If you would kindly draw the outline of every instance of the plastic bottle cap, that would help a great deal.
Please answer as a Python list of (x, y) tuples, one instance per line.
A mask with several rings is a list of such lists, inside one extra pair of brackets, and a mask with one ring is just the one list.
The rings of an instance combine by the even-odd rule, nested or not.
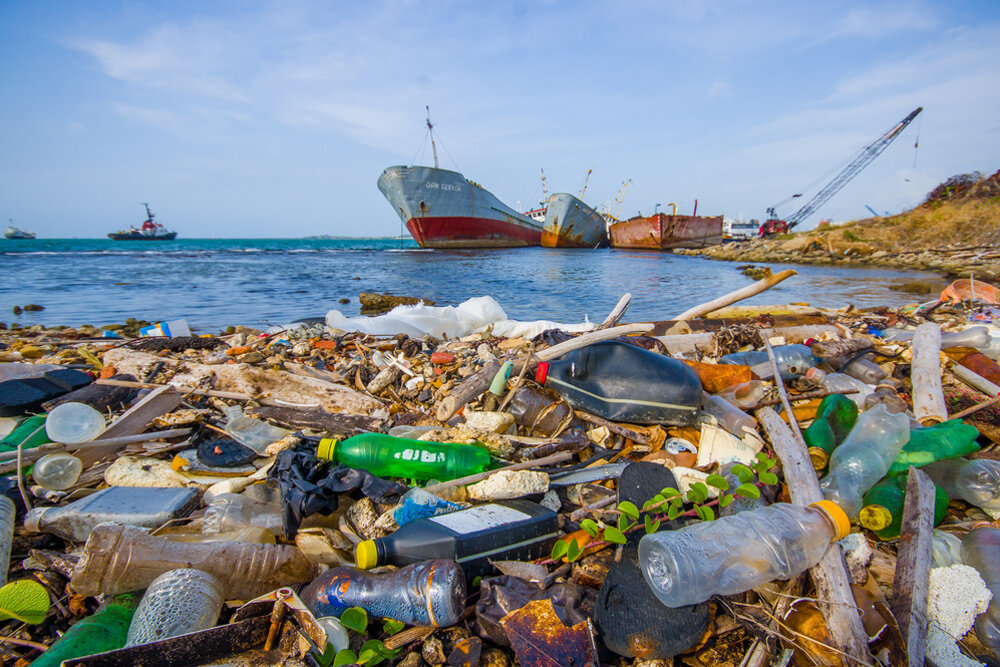
[(829, 518), (835, 530), (836, 535), (833, 541), (838, 541), (849, 535), (851, 530), (850, 519), (840, 506), (833, 502), (828, 500), (823, 500), (808, 505), (823, 511)]
[(829, 455), (826, 451), (819, 447), (808, 447), (808, 453), (815, 470), (820, 471), (826, 467), (829, 461)]
[(805, 373), (805, 377), (811, 381), (818, 383), (824, 377), (825, 373), (820, 369), (813, 367), (808, 369)]
[(366, 540), (359, 543), (356, 548), (356, 563), (358, 568), (365, 570), (375, 567), (378, 563), (378, 559), (377, 548), (374, 540)]
[(891, 512), (883, 506), (874, 504), (863, 507), (859, 514), (859, 521), (862, 526), (870, 530), (876, 531), (880, 531), (889, 527), (893, 520)]
[(547, 378), (547, 374), (549, 365), (547, 362), (540, 362), (537, 366), (536, 370), (535, 381), (539, 384), (544, 386), (545, 382)]
[(317, 457), (323, 460), (331, 461), (335, 460), (334, 458), (336, 446), (339, 444), (338, 440), (327, 438), (321, 439), (317, 447)]

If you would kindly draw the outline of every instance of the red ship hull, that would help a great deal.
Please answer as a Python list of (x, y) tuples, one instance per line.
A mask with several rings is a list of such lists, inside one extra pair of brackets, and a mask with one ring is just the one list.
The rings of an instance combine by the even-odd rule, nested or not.
[(634, 218), (610, 225), (609, 234), (611, 247), (616, 248), (647, 249), (666, 250), (676, 248), (701, 248), (722, 243), (722, 216), (710, 217), (679, 215), (669, 215), (660, 213), (653, 216)]
[(482, 218), (455, 216), (457, 217), (428, 217), (412, 218), (406, 222), (406, 227), (421, 248), (492, 248), (534, 246), (540, 245), (542, 232), (501, 220)]

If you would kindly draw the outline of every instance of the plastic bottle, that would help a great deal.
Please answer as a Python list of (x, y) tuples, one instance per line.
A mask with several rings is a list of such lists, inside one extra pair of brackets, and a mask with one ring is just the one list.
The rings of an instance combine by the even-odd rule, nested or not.
[(963, 564), (961, 553), (961, 539), (951, 533), (938, 529), (933, 530), (932, 547), (932, 557), (933, 563), (932, 567), (947, 567), (957, 564)]
[[(902, 519), (907, 481), (907, 476), (901, 475), (883, 481), (877, 484), (866, 493), (863, 500), (864, 506), (859, 514), (859, 523), (864, 527), (874, 532), (880, 540), (891, 540), (899, 537)], [(945, 517), (949, 500), (947, 494), (939, 487), (935, 487), (934, 526), (938, 525)]]
[(760, 380), (751, 380), (751, 381), (731, 386), (715, 395), (725, 399), (734, 405), (744, 410), (751, 409), (764, 399), (771, 385)]
[(490, 455), (485, 449), (472, 445), (411, 440), (375, 433), (364, 433), (339, 441), (332, 439), (322, 439), (317, 447), (317, 456), (321, 459), (342, 463), (350, 467), (364, 469), (380, 477), (399, 477), (411, 479), (445, 481), (481, 472), (487, 468), (491, 461)]
[(834, 370), (859, 380), (865, 384), (876, 385), (887, 381), (890, 375), (876, 363), (864, 357), (858, 357), (852, 360), (848, 357), (839, 357), (825, 360)]
[(876, 387), (874, 391), (865, 398), (863, 409), (868, 410), (880, 404), (885, 405), (887, 409), (890, 413), (909, 413), (909, 408), (905, 401), (900, 397), (895, 386), (888, 384), (881, 384)]
[(513, 416), (517, 424), (529, 430), (530, 435), (551, 436), (573, 422), (574, 416), (571, 406), (564, 401), (529, 386), (521, 386), (514, 391), (506, 411)]
[(58, 667), (65, 661), (73, 665), (73, 659), (119, 649), (124, 646), (130, 623), (139, 602), (139, 593), (130, 592), (107, 599), (95, 613), (82, 619), (71, 626), (68, 631), (34, 661), (30, 664), (34, 667)]
[[(772, 348), (783, 379), (790, 379), (805, 373), (807, 369), (815, 366), (823, 360), (813, 355), (810, 346), (802, 344), (779, 345)], [(772, 377), (774, 372), (770, 372), (770, 361), (766, 349), (740, 352), (724, 356), (719, 359), (719, 363), (753, 366), (759, 377)], [(756, 371), (758, 366), (765, 374)]]
[(860, 408), (865, 404), (865, 399), (873, 392), (874, 388), (857, 379), (842, 373), (827, 373), (818, 368), (810, 368), (805, 374), (806, 378), (828, 391), (840, 391), (856, 389), (857, 393), (845, 394), (851, 400)]
[(992, 598), (987, 611), (976, 619), (975, 627), (977, 635), (981, 642), (995, 653), (1000, 652), (1000, 529), (992, 527), (980, 527), (969, 532), (962, 541), (962, 554), (963, 562), (977, 570), (992, 593)]
[(711, 395), (704, 392), (703, 396), (702, 409), (717, 420), (722, 428), (738, 437), (742, 437), (744, 429), (756, 430), (757, 420), (725, 399), (717, 395)]
[(840, 446), (836, 448), (830, 458), (829, 473), (821, 480), (820, 485), (826, 499), (834, 501), (851, 517), (856, 516), (862, 507), (862, 496), (883, 477), (909, 437), (910, 430), (908, 417), (901, 414), (891, 414), (881, 405), (860, 415), (854, 427)]
[(69, 488), (75, 484), (83, 469), (83, 462), (74, 455), (64, 452), (58, 452), (43, 456), (36, 461), (32, 469), (32, 477), (36, 484), (47, 489), (61, 491)]
[(14, 526), (16, 519), (16, 507), (13, 501), (5, 495), (0, 495), (0, 587), (6, 584), (10, 562), (10, 556), (12, 545)]
[(819, 405), (815, 419), (803, 432), (803, 437), (808, 447), (808, 451), (814, 467), (817, 471), (825, 469), (831, 453), (847, 436), (856, 423), (859, 412), (856, 404), (843, 394), (833, 394), (823, 398)]
[(250, 526), (230, 531), (217, 533), (167, 532), (159, 533), (164, 537), (173, 541), (195, 543), (239, 542), (265, 544), (276, 544), (275, 533), (267, 529), (254, 526)]
[(61, 507), (40, 507), (32, 509), (24, 516), (24, 527), (30, 531), (50, 533), (74, 542), (85, 542), (96, 524), (111, 521), (148, 528), (158, 527), (172, 519), (187, 515), (199, 505), (198, 490), (183, 488), (109, 487)]
[(478, 506), (469, 509), (412, 521), (385, 537), (361, 542), (356, 549), (356, 562), (359, 568), (366, 570), (384, 564), (403, 566), (422, 561), (436, 559), (456, 560), (470, 579), (493, 570), (489, 560), (526, 560), (536, 558), (548, 553), (557, 536), (558, 518), (555, 512), (530, 501), (514, 500)]
[(339, 616), (346, 609), (353, 606), (361, 607), (374, 616), (400, 621), (409, 625), (443, 627), (454, 625), (459, 621), (464, 610), (466, 593), (466, 578), (460, 566), (451, 560), (436, 559), (413, 564), (393, 572), (379, 575), (369, 573), (357, 568), (341, 567), (325, 571), (303, 590), (301, 599), (315, 616)]
[(311, 562), (294, 546), (241, 543), (184, 543), (149, 535), (144, 529), (120, 524), (104, 523), (95, 527), (86, 543), (83, 556), (72, 573), (71, 584), (77, 592), (84, 595), (111, 594), (148, 587), (156, 577), (172, 569), (192, 567), (214, 575), (222, 582), (226, 598), (248, 600), (281, 587), (309, 581), (317, 575), (317, 566)]
[(558, 392), (573, 407), (587, 411), (609, 420), (645, 424), (692, 425), (696, 419), (702, 396), (702, 386), (697, 374), (691, 367), (678, 360), (625, 343), (613, 340), (598, 343), (570, 352), (555, 360), (538, 363), (535, 381)]
[(275, 534), (282, 534), (282, 516), (280, 507), (257, 501), (238, 494), (222, 494), (212, 500), (204, 512), (202, 526), (202, 533), (208, 535), (237, 531), (252, 527), (263, 528)]
[(229, 435), (242, 444), (252, 449), (263, 456), (268, 446), (292, 434), (292, 431), (274, 426), (264, 421), (245, 416), (242, 407), (237, 404), (224, 409), (227, 419), (224, 429)]
[(90, 375), (74, 369), (61, 368), (44, 372), (41, 376), (7, 380), (0, 383), (0, 417), (16, 416), (35, 411), (45, 402), (91, 383), (93, 379)]
[(54, 442), (69, 444), (77, 444), (93, 440), (105, 429), (106, 421), (102, 414), (88, 405), (82, 403), (68, 402), (57, 406), (48, 414), (45, 425), (47, 435)]
[(200, 570), (188, 568), (179, 568), (164, 573), (153, 580), (143, 596), (130, 625), (125, 646), (136, 646), (210, 628), (215, 626), (225, 599), (222, 582), (214, 576)]
[(886, 474), (890, 477), (906, 473), (911, 465), (921, 467), (936, 461), (952, 459), (967, 455), (979, 450), (979, 446), (976, 440), (980, 433), (975, 427), (966, 424), (960, 419), (954, 419), (931, 426), (911, 429), (909, 440), (896, 458)]
[[(964, 347), (987, 347), (991, 344), (988, 326), (974, 326), (962, 331), (956, 332), (941, 332), (941, 348)], [(883, 330), (883, 339), (889, 342), (906, 342), (911, 341), (915, 332), (911, 330), (895, 329), (889, 329)]]
[(992, 510), (1000, 510), (1000, 461), (985, 459), (968, 460), (959, 458), (928, 464), (921, 469), (953, 499), (960, 499), (982, 508)]
[(678, 530), (646, 534), (639, 542), (639, 561), (645, 578), (659, 600), (666, 606), (675, 608), (702, 602), (717, 594), (726, 595), (741, 593), (776, 579), (787, 579), (818, 563), (833, 541), (839, 540), (850, 532), (850, 521), (841, 509), (829, 501), (821, 501), (808, 506), (779, 503), (706, 522), (690, 524)]
[(15, 451), (18, 445), (23, 442), (22, 449), (31, 449), (52, 441), (47, 435), (44, 426), (46, 419), (46, 415), (35, 415), (26, 417), (17, 422), (13, 430), (0, 441), (0, 451)]

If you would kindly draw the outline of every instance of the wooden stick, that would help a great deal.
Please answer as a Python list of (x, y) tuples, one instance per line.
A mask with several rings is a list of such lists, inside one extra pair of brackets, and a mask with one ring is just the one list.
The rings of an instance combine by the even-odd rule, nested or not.
[[(810, 570), (817, 592), (816, 598), (824, 601), (820, 606), (836, 648), (844, 652), (861, 664), (871, 664), (872, 660), (867, 643), (867, 636), (863, 627), (850, 586), (850, 582), (842, 551), (837, 545), (832, 545), (818, 565)], [(796, 440), (788, 426), (773, 409), (767, 407), (757, 410), (755, 414), (768, 436), (782, 465), (792, 502), (805, 505), (824, 499), (813, 466), (805, 445)]]
[(651, 323), (638, 323), (634, 324), (621, 325), (602, 330), (597, 330), (583, 334), (536, 353), (534, 357), (539, 361), (548, 361), (559, 357), (571, 351), (589, 346), (595, 343), (613, 339), (625, 335), (646, 333), (655, 326)]
[(946, 421), (948, 417), (942, 389), (940, 361), (941, 337), (940, 327), (931, 321), (917, 327), (912, 342), (912, 357), (911, 377), (913, 388), (912, 395), (914, 417), (924, 426), (929, 426)]
[(677, 320), (686, 320), (698, 318), (736, 302), (743, 300), (762, 292), (797, 274), (795, 270), (788, 269), (711, 301), (689, 309), (670, 319)]
[(951, 419), (961, 419), (967, 416), (996, 404), (1000, 402), (1000, 395), (992, 398), (954, 414), (951, 415)]
[(97, 379), (94, 384), (114, 386), (137, 388), (155, 389), (166, 386), (173, 386), (175, 389), (183, 394), (190, 394), (215, 397), (224, 399), (250, 401), (254, 398), (248, 394), (233, 392), (227, 392), (212, 390), (206, 390), (180, 385), (176, 386), (159, 384), (144, 382), (135, 382), (107, 379)]
[[(188, 428), (178, 428), (113, 438), (105, 438), (69, 445), (61, 443), (48, 443), (32, 449), (23, 450), (24, 457), (29, 460), (51, 453), (60, 451), (84, 449), (88, 447), (97, 447), (115, 445), (129, 444), (151, 440), (185, 436), (191, 433), (192, 429)], [(1, 452), (0, 461), (16, 459), (16, 452)]]
[(647, 433), (626, 427), (581, 410), (574, 410), (577, 417), (582, 420), (596, 425), (605, 427), (611, 432), (629, 439), (639, 444), (645, 445), (649, 445), (650, 441)]
[(630, 304), (631, 298), (631, 293), (625, 293), (616, 306), (608, 316), (597, 328), (597, 330), (601, 330), (609, 328), (615, 325), (621, 320)]
[(811, 348), (814, 355), (823, 359), (841, 357), (873, 347), (873, 343), (870, 340), (861, 338), (853, 338), (855, 339), (840, 340), (814, 343)]
[(925, 663), (929, 576), (931, 568), (935, 486), (927, 474), (912, 466), (909, 470), (891, 601), (891, 611), (897, 621), (904, 639), (908, 667), (922, 667)]
[(772, 347), (768, 339), (764, 338), (764, 343), (774, 376), (774, 380), (779, 394), (779, 397), (788, 417), (788, 422), (797, 441), (801, 446), (804, 452), (808, 449), (803, 437), (796, 418), (790, 404), (777, 361)]
[(445, 422), (457, 413), (462, 406), (478, 397), (488, 389), (501, 365), (499, 361), (495, 359), (488, 362), (476, 373), (467, 378), (439, 403), (435, 415), (438, 421)]
[(514, 464), (472, 475), (448, 481), (425, 487), (425, 490), (431, 493), (454, 486), (467, 485), (480, 481), (500, 471), (512, 471), (546, 466), (551, 464), (563, 462), (574, 456), (569, 452), (560, 452), (555, 454), (545, 457)]
[[(851, 389), (830, 391), (826, 390), (820, 390), (808, 392), (791, 396), (786, 396), (790, 402), (806, 401), (837, 394), (844, 395), (859, 393), (859, 389), (853, 388)], [(752, 409), (782, 404), (782, 398), (759, 402)]]

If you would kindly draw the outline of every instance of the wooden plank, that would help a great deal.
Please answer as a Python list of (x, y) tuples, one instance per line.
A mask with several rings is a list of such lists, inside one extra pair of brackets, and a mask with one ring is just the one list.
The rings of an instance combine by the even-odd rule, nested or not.
[(948, 417), (942, 389), (940, 361), (941, 339), (940, 327), (934, 323), (930, 322), (919, 325), (915, 331), (912, 343), (912, 363), (911, 370), (913, 411), (916, 419), (924, 426), (928, 426), (946, 421)]
[(909, 470), (893, 587), (891, 609), (897, 621), (904, 640), (908, 666), (917, 667), (924, 665), (926, 646), (927, 611), (929, 580), (932, 558), (932, 545), (935, 496), (935, 485), (927, 474), (912, 466)]

